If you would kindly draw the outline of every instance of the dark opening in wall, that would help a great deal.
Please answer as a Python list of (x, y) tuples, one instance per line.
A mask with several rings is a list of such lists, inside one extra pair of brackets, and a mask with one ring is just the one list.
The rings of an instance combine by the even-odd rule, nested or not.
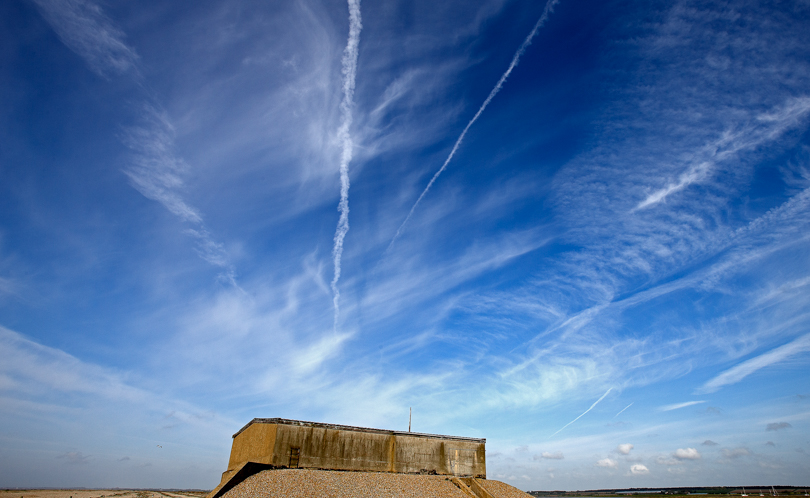
[(294, 447), (290, 447), (289, 464), (289, 468), (298, 468), (299, 464), (300, 452), (300, 448)]

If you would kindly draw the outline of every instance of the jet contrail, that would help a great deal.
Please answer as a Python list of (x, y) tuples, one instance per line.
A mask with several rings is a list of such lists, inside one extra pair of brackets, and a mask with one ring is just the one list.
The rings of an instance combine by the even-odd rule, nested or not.
[(614, 416), (613, 418), (615, 418), (629, 408), (631, 407), (634, 402), (632, 402), (624, 408), (615, 415)]
[(555, 6), (560, 0), (548, 0), (542, 14), (515, 54), (510, 64), (477, 112), (465, 127), (455, 143), (449, 155), (441, 167), (434, 175), (428, 184), (412, 207), (406, 218), (402, 223), (386, 249), (386, 253), (390, 250), (394, 243), (401, 234), (404, 227), (412, 216), (416, 208), (440, 175), (444, 171), (451, 160), (454, 156), (470, 127), (474, 124), (491, 101), (501, 89), (505, 81), (513, 70), (518, 64), (520, 58), (531, 43), (533, 39), (544, 24)]
[(550, 438), (557, 434), (575, 422), (583, 416), (589, 412), (611, 392), (612, 388), (609, 388), (604, 394), (585, 411), (583, 413), (567, 424), (550, 436), (548, 437)]
[(357, 67), (359, 36), (362, 29), (360, 7), (360, 0), (348, 0), (349, 14), (349, 36), (342, 60), (343, 88), (343, 98), (340, 106), (342, 117), (342, 122), (338, 132), (339, 139), (342, 143), (342, 151), (340, 163), (340, 200), (338, 208), (340, 215), (334, 238), (333, 256), (334, 268), (334, 276), (330, 286), (333, 292), (334, 318), (334, 329), (337, 330), (339, 315), (339, 300), (340, 294), (337, 286), (341, 272), (341, 261), (344, 240), (349, 228), (348, 217), (349, 213), (348, 196), (350, 185), (348, 167), (352, 157), (353, 144), (350, 134), (353, 100)]

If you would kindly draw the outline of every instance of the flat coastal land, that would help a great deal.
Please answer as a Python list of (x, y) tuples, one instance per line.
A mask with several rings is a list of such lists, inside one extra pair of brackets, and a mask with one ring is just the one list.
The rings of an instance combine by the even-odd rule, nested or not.
[(62, 489), (9, 489), (5, 490), (0, 490), (0, 498), (113, 498), (203, 498), (207, 492), (203, 491), (168, 491), (146, 490), (128, 490), (114, 489), (110, 490)]
[(800, 487), (779, 485), (775, 486), (767, 486), (747, 485), (743, 487), (708, 487), (650, 488), (606, 489), (570, 491), (527, 491), (531, 496), (549, 498), (554, 497), (558, 498), (573, 497), (613, 498), (620, 497), (627, 498), (660, 497), (668, 494), (668, 498), (689, 497), (693, 498), (697, 496), (708, 495), (704, 498), (729, 498), (745, 496), (751, 498), (784, 496), (791, 497), (809, 496), (810, 487)]

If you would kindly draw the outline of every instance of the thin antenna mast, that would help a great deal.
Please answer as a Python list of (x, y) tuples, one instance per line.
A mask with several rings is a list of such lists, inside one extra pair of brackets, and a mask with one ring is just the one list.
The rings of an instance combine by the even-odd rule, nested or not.
[(409, 423), (408, 432), (411, 432), (411, 421), (412, 409), (413, 408), (409, 407)]

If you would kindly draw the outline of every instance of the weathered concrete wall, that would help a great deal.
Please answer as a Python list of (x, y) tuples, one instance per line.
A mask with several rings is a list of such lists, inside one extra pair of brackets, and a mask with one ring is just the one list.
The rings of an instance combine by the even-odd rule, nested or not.
[(291, 449), (299, 448), (299, 468), (409, 473), (427, 472), (448, 475), (473, 476), (486, 477), (485, 443), (475, 440), (467, 440), (460, 438), (443, 438), (392, 432), (378, 433), (335, 429), (313, 426), (278, 425), (273, 466), (290, 466)]
[(238, 436), (234, 438), (228, 467), (231, 469), (235, 468), (241, 464), (249, 461), (260, 463), (273, 464), (274, 452), (278, 424), (251, 424), (242, 431)]
[(412, 473), (433, 473), (443, 475), (486, 477), (485, 439), (468, 438), (362, 428), (282, 419), (255, 419), (234, 435), (228, 469), (223, 473), (221, 482), (213, 496), (237, 475), (244, 477), (247, 468), (285, 468), (290, 467), (320, 469), (377, 472)]

